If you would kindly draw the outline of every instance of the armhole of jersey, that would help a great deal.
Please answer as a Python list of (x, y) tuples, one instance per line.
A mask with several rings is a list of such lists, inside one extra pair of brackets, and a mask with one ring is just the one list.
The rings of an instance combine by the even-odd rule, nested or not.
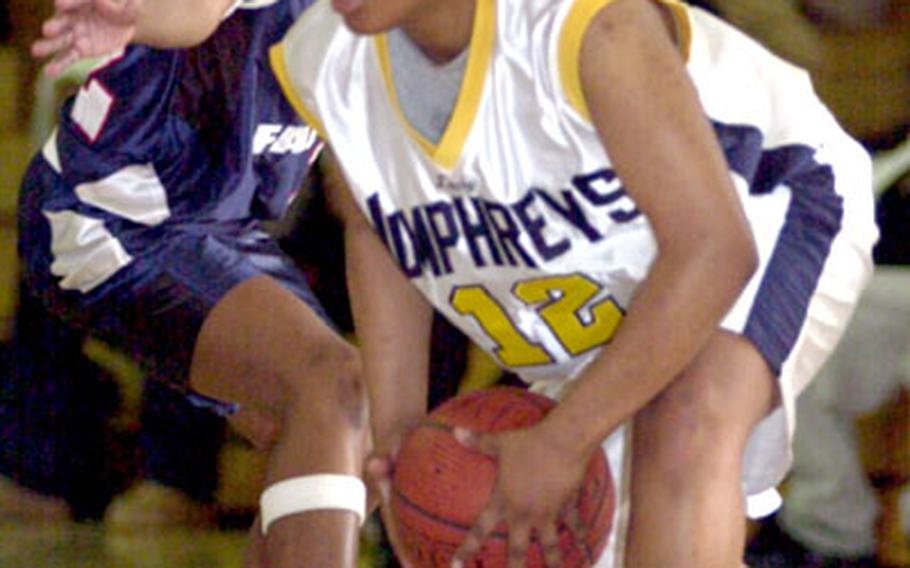
[[(614, 0), (577, 0), (572, 5), (561, 26), (558, 49), (558, 68), (560, 81), (565, 97), (576, 112), (590, 122), (590, 113), (584, 98), (579, 69), (580, 52), (583, 40), (590, 24), (596, 14)], [(666, 6), (671, 12), (675, 20), (678, 45), (684, 60), (688, 62), (691, 42), (691, 23), (688, 11), (685, 6), (676, 0), (655, 0)]]
[(270, 48), (269, 53), (270, 62), (274, 72), (283, 92), (291, 105), (304, 121), (317, 132), (323, 141), (328, 141), (324, 127), (316, 116), (306, 105), (295, 89), (286, 65), (286, 60), (284, 47), (284, 43), (277, 43)]

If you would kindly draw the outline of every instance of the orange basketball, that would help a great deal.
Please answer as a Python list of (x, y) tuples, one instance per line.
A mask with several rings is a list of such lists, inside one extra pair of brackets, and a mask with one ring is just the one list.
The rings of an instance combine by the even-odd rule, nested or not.
[[(398, 456), (393, 480), (392, 509), (397, 521), (400, 543), (419, 568), (448, 567), (455, 552), (490, 496), (498, 467), (492, 458), (461, 445), (451, 433), (453, 427), (460, 426), (476, 432), (494, 432), (530, 426), (542, 419), (555, 403), (549, 399), (514, 387), (498, 387), (470, 393), (454, 398), (439, 407), (406, 438)], [(589, 465), (577, 505), (580, 518), (588, 529), (583, 546), (576, 546), (570, 532), (561, 525), (559, 532), (564, 568), (581, 568), (591, 566), (604, 549), (611, 529), (615, 502), (614, 487), (604, 452), (598, 450)], [(477, 557), (468, 565), (477, 568), (507, 567), (507, 527), (503, 524), (488, 538)], [(528, 551), (527, 566), (544, 568), (540, 547), (534, 542)]]

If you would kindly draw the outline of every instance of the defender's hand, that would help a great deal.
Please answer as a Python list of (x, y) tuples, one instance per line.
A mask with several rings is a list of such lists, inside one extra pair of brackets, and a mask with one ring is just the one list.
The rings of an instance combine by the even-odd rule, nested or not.
[(139, 14), (143, 0), (55, 0), (55, 14), (42, 25), (43, 37), (33, 43), (31, 51), (35, 58), (49, 59), (46, 69), (47, 74), (53, 77), (60, 75), (67, 67), (80, 59), (96, 57), (113, 53), (125, 48), (134, 37)]

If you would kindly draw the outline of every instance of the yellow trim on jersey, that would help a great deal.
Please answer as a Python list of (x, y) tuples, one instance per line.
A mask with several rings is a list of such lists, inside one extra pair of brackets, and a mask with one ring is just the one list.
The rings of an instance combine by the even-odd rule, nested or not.
[(308, 108), (294, 88), (287, 68), (284, 45), (283, 43), (277, 43), (270, 48), (269, 53), (269, 60), (275, 74), (283, 92), (291, 105), (304, 121), (318, 133), (322, 140), (328, 142), (325, 129), (314, 113)]
[[(558, 49), (559, 76), (566, 97), (573, 108), (583, 117), (590, 121), (590, 113), (583, 94), (579, 69), (579, 61), (582, 42), (588, 27), (596, 14), (614, 0), (577, 0), (572, 6), (563, 24)], [(684, 60), (688, 62), (691, 42), (691, 24), (686, 7), (676, 0), (656, 0), (668, 7), (672, 12), (676, 24), (679, 48)]]
[(395, 90), (386, 35), (382, 34), (374, 38), (380, 65), (389, 98), (399, 115), (409, 134), (430, 156), (439, 165), (450, 170), (458, 160), (479, 108), (493, 50), (495, 35), (495, 0), (477, 0), (467, 64), (458, 97), (455, 103), (452, 115), (437, 146), (421, 135), (407, 120), (400, 107)]
[(478, 111), (494, 47), (496, 28), (495, 0), (477, 0), (476, 5), (476, 12), (474, 20), (474, 27), (470, 43), (470, 51), (460, 93), (450, 122), (440, 142), (436, 158), (439, 163), (447, 167), (454, 165), (457, 160)]
[(677, 0), (661, 0), (664, 5), (671, 10), (675, 20), (678, 46), (679, 50), (684, 62), (688, 62), (690, 59), (692, 39), (692, 23), (689, 10), (686, 5)]

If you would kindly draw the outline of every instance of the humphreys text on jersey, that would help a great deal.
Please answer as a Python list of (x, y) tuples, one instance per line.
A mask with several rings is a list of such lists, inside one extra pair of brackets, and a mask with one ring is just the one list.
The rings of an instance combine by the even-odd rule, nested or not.
[(613, 171), (603, 169), (594, 172), (573, 177), (568, 187), (555, 191), (534, 187), (529, 188), (521, 199), (511, 203), (502, 203), (470, 195), (461, 195), (419, 205), (408, 210), (385, 211), (377, 193), (367, 199), (368, 211), (374, 227), (382, 240), (391, 251), (408, 277), (417, 277), (429, 271), (436, 276), (450, 274), (453, 269), (449, 252), (462, 242), (466, 243), (472, 260), (478, 268), (490, 266), (524, 266), (534, 268), (538, 263), (531, 251), (535, 252), (537, 258), (548, 261), (567, 253), (572, 247), (572, 241), (567, 237), (554, 238), (547, 235), (548, 219), (563, 219), (591, 244), (605, 237), (597, 227), (603, 224), (598, 220), (589, 218), (591, 211), (608, 216), (614, 223), (625, 224), (641, 216)]

